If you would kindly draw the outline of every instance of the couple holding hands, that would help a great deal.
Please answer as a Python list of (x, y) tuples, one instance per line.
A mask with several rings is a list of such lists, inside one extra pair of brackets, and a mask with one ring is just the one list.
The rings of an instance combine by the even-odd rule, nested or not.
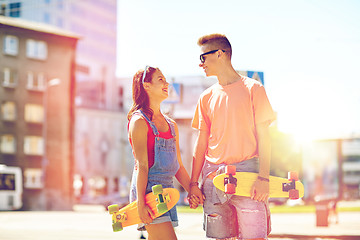
[[(176, 206), (160, 217), (153, 219), (151, 210), (145, 203), (145, 195), (150, 192), (153, 185), (161, 184), (164, 188), (173, 187), (174, 175), (188, 193), (188, 197), (191, 208), (196, 208), (199, 204), (203, 204), (204, 210), (204, 229), (208, 238), (215, 239), (266, 239), (271, 230), (269, 207), (268, 209), (269, 184), (267, 180), (269, 176), (271, 149), (268, 126), (276, 118), (261, 82), (239, 75), (232, 66), (231, 59), (232, 51), (230, 42), (225, 35), (216, 34), (202, 36), (197, 42), (201, 49), (200, 62), (199, 66), (204, 69), (206, 76), (216, 76), (218, 81), (202, 93), (198, 101), (191, 126), (199, 131), (194, 149), (192, 171), (190, 177), (182, 163), (179, 146), (179, 132), (176, 122), (161, 113), (160, 105), (168, 96), (168, 88), (169, 84), (159, 68), (147, 67), (143, 70), (138, 71), (133, 78), (133, 105), (128, 114), (129, 125), (129, 139), (135, 159), (135, 165), (131, 184), (130, 201), (138, 200), (138, 211), (143, 223), (138, 226), (138, 230), (146, 230), (150, 240), (162, 239), (167, 240), (177, 239), (174, 229), (178, 224)], [(215, 176), (223, 171), (226, 165), (235, 165), (237, 171), (254, 172), (259, 173), (259, 177), (253, 186), (251, 197), (227, 196), (217, 190), (211, 181)], [(200, 174), (202, 181), (199, 185)]]

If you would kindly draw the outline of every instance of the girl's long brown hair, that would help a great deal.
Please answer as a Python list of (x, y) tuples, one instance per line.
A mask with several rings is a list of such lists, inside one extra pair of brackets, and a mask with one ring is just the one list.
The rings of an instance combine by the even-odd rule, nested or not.
[[(144, 70), (140, 70), (134, 75), (133, 80), (133, 87), (132, 92), (133, 104), (127, 116), (129, 122), (134, 112), (140, 109), (148, 116), (150, 120), (152, 120), (153, 112), (151, 108), (150, 109), (150, 104), (148, 95), (143, 86), (142, 79), (144, 72)], [(157, 69), (152, 67), (148, 67), (146, 73), (145, 77), (144, 82), (151, 82), (153, 74)]]

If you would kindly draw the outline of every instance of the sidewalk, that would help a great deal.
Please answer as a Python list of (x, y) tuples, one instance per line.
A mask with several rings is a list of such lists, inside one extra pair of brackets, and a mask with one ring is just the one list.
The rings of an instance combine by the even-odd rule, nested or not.
[[(343, 212), (339, 211), (338, 215), (339, 219), (338, 223), (331, 222), (328, 227), (316, 227), (316, 213), (274, 213), (271, 215), (272, 219), (272, 230), (269, 237), (272, 239), (307, 239), (324, 238), (357, 240), (360, 239), (360, 212)], [(176, 228), (176, 232), (179, 240), (185, 240), (206, 239), (202, 224), (203, 224), (203, 214), (195, 213), (179, 213), (179, 227)], [(139, 239), (140, 234), (135, 227), (130, 227), (121, 232), (115, 233), (114, 234), (119, 236), (119, 239)], [(360, 201), (340, 201), (338, 204), (338, 208), (360, 207)]]
[(360, 212), (339, 212), (339, 223), (329, 223), (329, 227), (316, 227), (316, 217), (315, 213), (282, 214), (272, 214), (272, 231), (270, 235), (271, 238), (319, 238), (352, 239), (360, 239)]
[[(0, 212), (0, 240), (61, 240), (65, 239), (70, 240), (96, 240), (100, 239), (115, 240), (123, 239), (126, 240), (135, 240), (139, 239), (140, 235), (135, 226), (126, 227), (122, 232), (113, 232), (111, 225), (111, 216), (101, 208), (97, 210), (81, 210), (65, 212)], [(296, 214), (282, 213), (272, 214), (272, 231), (270, 236), (270, 240), (281, 240), (299, 239), (304, 240), (327, 239), (346, 239), (351, 240), (360, 239), (360, 212), (339, 212), (339, 224), (331, 224), (327, 227), (316, 227), (316, 217), (315, 213), (300, 213)], [(202, 229), (203, 217), (202, 213), (179, 213), (179, 227), (175, 228), (179, 240), (205, 240), (205, 233)]]
[[(341, 239), (356, 240), (360, 239), (360, 212), (339, 212), (339, 224), (332, 223), (327, 227), (316, 227), (316, 217), (315, 213), (283, 214), (272, 214), (272, 231), (269, 237), (271, 239), (317, 239), (315, 238), (324, 239)], [(190, 213), (180, 213), (179, 216), (180, 225), (175, 229), (179, 240), (197, 240), (206, 239), (205, 233), (202, 229), (202, 214)], [(119, 239), (139, 239), (140, 232), (137, 232), (135, 228), (130, 229), (130, 227), (123, 231), (114, 234), (119, 236)]]
[[(272, 214), (272, 231), (270, 237), (277, 238), (281, 237), (294, 238), (315, 238), (356, 239), (360, 239), (360, 212), (354, 212), (338, 211), (339, 220), (337, 224), (333, 218), (327, 227), (316, 227), (316, 213), (304, 213), (292, 214), (288, 213), (284, 214)], [(360, 208), (360, 201), (341, 201), (337, 205), (338, 209), (356, 208)]]

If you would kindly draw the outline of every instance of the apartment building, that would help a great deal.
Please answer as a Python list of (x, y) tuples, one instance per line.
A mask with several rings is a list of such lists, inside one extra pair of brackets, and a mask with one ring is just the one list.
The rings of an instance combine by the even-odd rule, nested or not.
[[(77, 86), (75, 94), (75, 114), (76, 118), (74, 130), (75, 140), (75, 187), (75, 192), (79, 200), (85, 199), (89, 202), (96, 196), (117, 191), (119, 185), (123, 185), (120, 180), (122, 171), (118, 162), (127, 160), (118, 156), (123, 156), (121, 152), (124, 147), (124, 141), (120, 141), (118, 137), (113, 135), (115, 129), (109, 129), (109, 125), (119, 129), (126, 121), (123, 111), (122, 95), (123, 91), (115, 76), (116, 68), (117, 0), (83, 0), (79, 1), (67, 0), (0, 0), (3, 14), (10, 17), (30, 20), (55, 26), (73, 32), (82, 36), (77, 45), (75, 63), (75, 75)], [(93, 125), (98, 121), (109, 124), (104, 127)], [(115, 138), (117, 142), (109, 144), (105, 139), (111, 139)], [(90, 152), (91, 157), (87, 157), (86, 152)], [(115, 134), (123, 134), (123, 130)], [(108, 173), (106, 169), (112, 169)], [(89, 151), (88, 146), (92, 146)], [(97, 164), (102, 163), (107, 165)], [(91, 167), (98, 166), (98, 168)]]
[(71, 205), (72, 193), (72, 182), (74, 154), (73, 143), (75, 83), (75, 56), (76, 46), (79, 36), (55, 27), (43, 24), (37, 24), (24, 20), (0, 16), (0, 43), (2, 47), (0, 53), (0, 103), (1, 107), (0, 118), (0, 163), (9, 166), (17, 166), (22, 169), (24, 182), (23, 183), (23, 209), (28, 210), (63, 209), (67, 208)]
[(76, 66), (75, 71), (76, 77), (76, 81), (79, 82), (77, 91), (76, 106), (80, 107), (113, 110), (120, 110), (119, 104), (118, 87), (115, 76), (116, 66), (116, 36), (117, 30), (116, 26), (117, 8), (117, 0), (81, 0), (77, 1), (71, 0), (0, 0), (0, 4), (2, 8), (3, 15), (11, 17), (25, 19), (30, 21), (43, 23), (55, 26), (62, 29), (76, 33), (82, 36), (78, 43), (76, 54)]

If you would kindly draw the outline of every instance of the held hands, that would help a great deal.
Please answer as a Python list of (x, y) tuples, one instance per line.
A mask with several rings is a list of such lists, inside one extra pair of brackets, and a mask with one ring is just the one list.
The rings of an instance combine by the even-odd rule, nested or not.
[(269, 198), (269, 182), (258, 179), (257, 179), (254, 184), (251, 191), (251, 199), (252, 199), (256, 201), (267, 201)]
[(152, 222), (155, 217), (155, 216), (151, 209), (148, 205), (144, 204), (138, 204), (138, 210), (139, 216), (140, 218), (143, 223), (148, 224)]
[(195, 209), (197, 208), (199, 204), (203, 204), (205, 199), (205, 197), (202, 192), (197, 185), (194, 185), (190, 187), (190, 191), (187, 198), (188, 198), (189, 204), (190, 204), (190, 208)]

